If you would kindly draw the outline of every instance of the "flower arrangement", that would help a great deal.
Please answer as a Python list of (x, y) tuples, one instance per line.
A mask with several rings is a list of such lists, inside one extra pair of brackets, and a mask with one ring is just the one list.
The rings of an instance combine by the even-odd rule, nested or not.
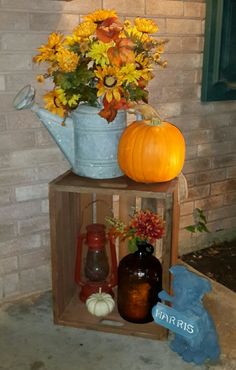
[(91, 105), (101, 107), (99, 114), (109, 122), (113, 121), (119, 109), (129, 109), (132, 102), (148, 102), (148, 96), (147, 85), (154, 76), (152, 72), (154, 63), (165, 68), (167, 61), (162, 61), (161, 56), (164, 50), (165, 40), (157, 41), (152, 35), (158, 31), (158, 26), (153, 20), (144, 18), (136, 18), (133, 23), (126, 19), (122, 24), (114, 10), (105, 9), (95, 11), (84, 17), (83, 21), (73, 30), (72, 34), (64, 36), (60, 33), (54, 32), (49, 35), (48, 42), (38, 48), (38, 54), (33, 57), (33, 62), (38, 63), (46, 62), (49, 66), (46, 73), (37, 76), (38, 82), (44, 82), (45, 78), (50, 78), (54, 84), (54, 88), (44, 95), (45, 108), (62, 117), (66, 117), (69, 112), (77, 108), (80, 103), (87, 103)]
[(158, 215), (149, 210), (140, 210), (138, 211), (134, 211), (128, 224), (127, 225), (119, 219), (112, 217), (106, 217), (106, 221), (109, 227), (109, 234), (115, 238), (119, 237), (122, 240), (128, 239), (128, 247), (131, 252), (133, 252), (137, 249), (136, 245), (137, 241), (145, 241), (151, 244), (155, 243), (156, 240), (162, 238), (164, 234), (165, 230), (165, 224), (162, 218)]

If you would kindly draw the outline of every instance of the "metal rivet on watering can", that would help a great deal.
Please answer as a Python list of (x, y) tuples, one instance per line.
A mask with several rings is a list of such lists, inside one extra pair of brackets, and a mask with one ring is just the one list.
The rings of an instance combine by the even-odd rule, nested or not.
[(153, 319), (156, 323), (169, 329), (175, 333), (175, 338), (170, 344), (171, 349), (176, 352), (187, 362), (193, 362), (197, 364), (201, 364), (208, 360), (216, 361), (219, 358), (220, 352), (217, 335), (214, 323), (208, 312), (204, 307), (202, 301), (203, 295), (211, 290), (211, 286), (208, 280), (188, 270), (185, 266), (179, 265), (174, 265), (170, 270), (174, 277), (173, 284), (173, 296), (170, 296), (166, 291), (161, 291), (158, 295), (159, 298), (172, 303), (172, 307), (166, 306), (160, 303), (154, 306), (152, 310)]

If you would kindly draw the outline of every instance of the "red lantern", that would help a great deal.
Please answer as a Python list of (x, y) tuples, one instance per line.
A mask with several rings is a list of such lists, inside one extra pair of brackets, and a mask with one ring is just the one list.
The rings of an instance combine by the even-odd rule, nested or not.
[(114, 296), (112, 289), (117, 283), (117, 263), (114, 239), (111, 237), (106, 235), (105, 229), (105, 225), (96, 223), (86, 226), (87, 233), (81, 234), (78, 237), (76, 262), (75, 271), (75, 281), (81, 288), (79, 297), (84, 303), (91, 294), (98, 292), (100, 287), (102, 292), (105, 292)]

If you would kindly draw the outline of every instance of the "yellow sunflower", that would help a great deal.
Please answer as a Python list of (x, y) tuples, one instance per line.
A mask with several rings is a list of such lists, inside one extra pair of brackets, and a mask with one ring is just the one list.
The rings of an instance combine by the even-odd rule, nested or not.
[(152, 67), (150, 63), (150, 61), (146, 56), (142, 54), (138, 54), (135, 58), (135, 65), (137, 70), (141, 71), (141, 76), (144, 80), (148, 81), (152, 79), (153, 78), (153, 74), (151, 73), (152, 69)]
[(73, 33), (76, 37), (81, 38), (86, 38), (94, 34), (96, 30), (96, 24), (90, 21), (86, 21), (81, 23), (73, 30)]
[(51, 33), (49, 36), (47, 44), (41, 46), (38, 50), (40, 53), (33, 58), (33, 60), (35, 63), (39, 63), (47, 61), (53, 61), (55, 60), (56, 52), (57, 54), (59, 48), (62, 46), (63, 38), (64, 37), (62, 34), (58, 33)]
[(75, 71), (78, 65), (79, 61), (80, 58), (78, 54), (74, 53), (74, 52), (64, 48), (60, 48), (56, 56), (56, 59), (58, 63), (59, 67), (59, 69), (63, 72), (71, 72)]
[(102, 22), (108, 18), (114, 17), (117, 18), (117, 14), (115, 10), (103, 9), (105, 10), (100, 9), (102, 10), (97, 10), (93, 12), (88, 14), (88, 15), (84, 17), (85, 21), (89, 21), (91, 22), (98, 23)]
[(156, 23), (153, 20), (144, 18), (136, 18), (134, 22), (136, 27), (137, 27), (137, 30), (144, 33), (154, 33), (158, 31), (158, 27)]
[(64, 106), (59, 97), (58, 89), (55, 89), (45, 94), (43, 98), (45, 102), (45, 109), (47, 109), (54, 114), (58, 114), (59, 116), (63, 118), (65, 115), (66, 111)]
[(106, 66), (102, 68), (100, 67), (99, 66), (95, 72), (96, 77), (98, 78), (98, 82), (96, 86), (98, 90), (97, 95), (98, 97), (103, 95), (104, 94), (109, 104), (113, 99), (113, 97), (116, 101), (120, 101), (121, 97), (121, 86), (123, 82), (122, 78), (117, 67)]
[(129, 20), (126, 20), (124, 23), (124, 27), (122, 32), (121, 33), (121, 37), (124, 38), (130, 38), (134, 40), (139, 40), (143, 43), (146, 43), (151, 41), (151, 40), (150, 36), (146, 33), (140, 32), (135, 25), (134, 27)]
[(89, 52), (87, 54), (90, 58), (94, 60), (97, 65), (101, 65), (103, 67), (109, 64), (109, 59), (107, 53), (108, 49), (112, 47), (115, 44), (112, 42), (108, 43), (104, 43), (100, 41), (96, 41), (98, 42), (94, 42), (91, 47)]
[(137, 85), (138, 85), (138, 81), (142, 76), (142, 72), (141, 70), (137, 70), (135, 64), (131, 63), (128, 63), (120, 69), (120, 74), (122, 77), (123, 82), (125, 82), (127, 86), (129, 83), (133, 83)]

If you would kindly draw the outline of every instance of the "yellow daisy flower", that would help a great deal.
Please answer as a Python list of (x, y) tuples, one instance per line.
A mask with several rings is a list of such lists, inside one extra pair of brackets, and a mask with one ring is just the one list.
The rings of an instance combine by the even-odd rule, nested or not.
[(142, 77), (142, 72), (141, 70), (137, 70), (135, 64), (131, 63), (128, 63), (120, 69), (120, 75), (122, 76), (122, 80), (126, 83), (127, 86), (130, 83), (138, 84), (138, 80)]
[(66, 95), (65, 91), (62, 89), (57, 89), (57, 94), (58, 98), (60, 101), (64, 106), (68, 105), (71, 108), (75, 107), (79, 104), (78, 103), (80, 97), (80, 94), (73, 94), (72, 96), (68, 97)]
[(144, 18), (136, 18), (134, 22), (136, 26), (138, 31), (145, 33), (154, 33), (158, 31), (158, 27), (156, 23), (153, 20)]
[(45, 94), (43, 98), (45, 102), (45, 109), (47, 109), (54, 114), (58, 114), (59, 116), (63, 118), (65, 115), (66, 111), (64, 106), (59, 97), (58, 89), (55, 89)]
[(74, 34), (70, 35), (67, 35), (65, 38), (64, 45), (67, 46), (72, 46), (77, 43), (78, 45), (81, 41), (81, 37), (79, 37)]
[(62, 45), (63, 39), (64, 36), (62, 34), (58, 33), (51, 33), (49, 36), (47, 44), (43, 45), (39, 48), (38, 49), (40, 53), (33, 58), (33, 60), (35, 63), (39, 63), (47, 61), (53, 61), (55, 60), (55, 56), (58, 50)]
[(76, 37), (80, 38), (85, 38), (90, 36), (94, 34), (96, 30), (96, 24), (90, 21), (86, 21), (81, 23), (73, 30), (73, 33)]
[(58, 63), (59, 67), (59, 69), (63, 72), (71, 72), (75, 71), (78, 65), (80, 57), (75, 53), (74, 52), (64, 48), (60, 48), (56, 56), (56, 59)]
[(113, 100), (113, 97), (116, 101), (120, 101), (121, 97), (121, 86), (123, 82), (123, 81), (119, 73), (119, 69), (116, 67), (106, 66), (102, 68), (98, 67), (96, 71), (95, 69), (95, 74), (98, 79), (98, 82), (96, 86), (98, 90), (97, 95), (98, 97), (104, 95), (109, 103)]
[(150, 64), (150, 60), (142, 54), (138, 54), (135, 58), (135, 65), (137, 70), (141, 71), (141, 76), (144, 80), (148, 81), (152, 79), (153, 78), (153, 74), (151, 73), (152, 69), (152, 67)]
[(87, 54), (90, 58), (94, 60), (97, 65), (101, 65), (103, 67), (109, 64), (109, 59), (107, 53), (108, 49), (114, 45), (114, 43), (113, 42), (109, 43), (104, 43), (100, 41), (96, 41), (98, 42), (94, 42), (91, 47), (89, 52)]
[(108, 9), (104, 10), (97, 10), (93, 12), (88, 14), (88, 15), (84, 17), (85, 21), (89, 21), (91, 22), (98, 23), (102, 22), (108, 18), (115, 17), (117, 17), (115, 10), (111, 10)]

